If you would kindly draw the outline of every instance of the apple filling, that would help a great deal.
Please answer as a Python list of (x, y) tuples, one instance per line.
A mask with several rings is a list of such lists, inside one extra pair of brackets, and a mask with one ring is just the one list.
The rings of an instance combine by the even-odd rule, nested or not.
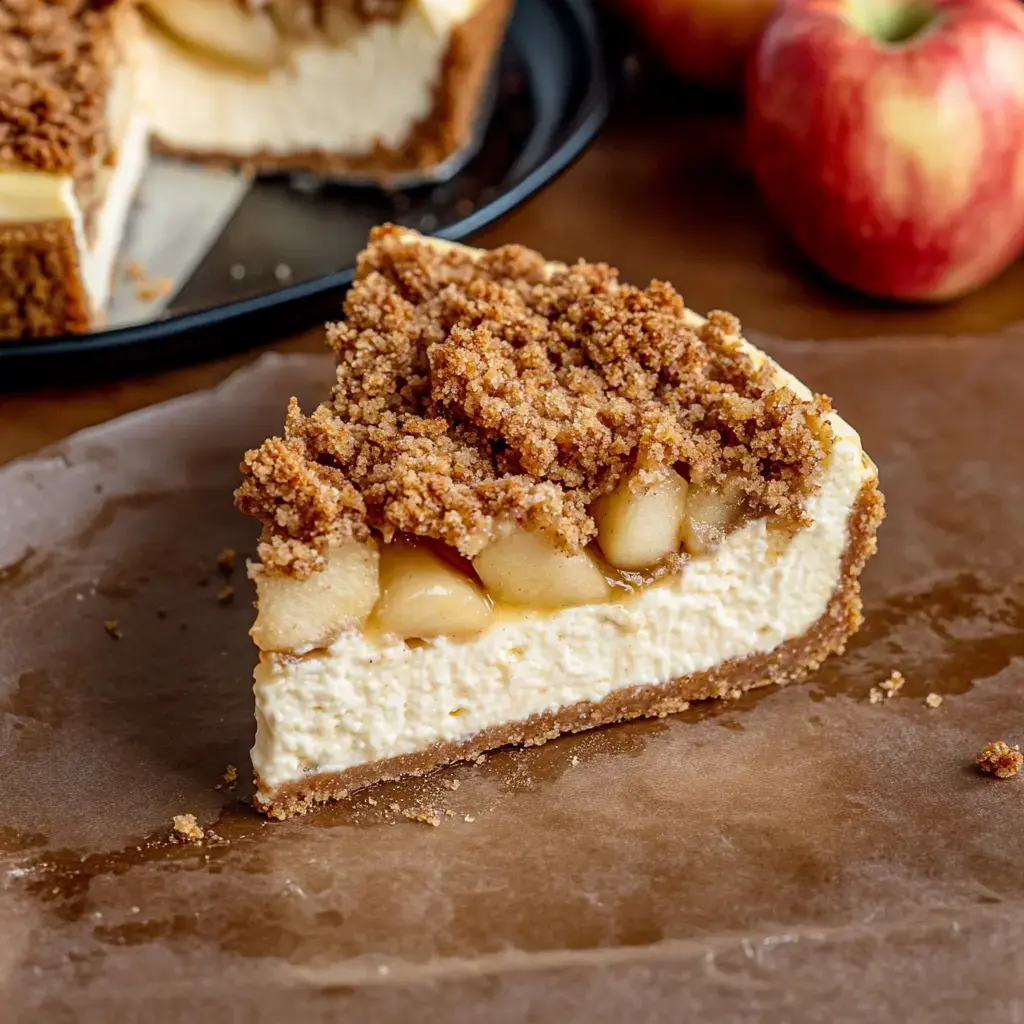
[(748, 517), (742, 486), (734, 479), (718, 489), (690, 483), (673, 469), (636, 470), (591, 506), (598, 536), (586, 549), (573, 553), (560, 550), (543, 535), (504, 523), (471, 562), (440, 542), (398, 535), (389, 544), (378, 540), (345, 542), (330, 549), (324, 569), (305, 579), (262, 573), (256, 575), (259, 613), (251, 635), (263, 651), (300, 653), (329, 645), (346, 628), (363, 628), (380, 636), (415, 641), (471, 639), (485, 631), (497, 616), (541, 612), (627, 599), (632, 594), (679, 570), (685, 558), (705, 555)]
[(143, 8), (152, 24), (176, 43), (194, 54), (224, 65), (253, 72), (268, 72), (287, 63), (290, 46), (301, 43), (318, 42), (328, 45), (343, 46), (351, 42), (363, 29), (366, 21), (350, 0), (274, 0), (258, 5), (238, 0), (143, 0)]

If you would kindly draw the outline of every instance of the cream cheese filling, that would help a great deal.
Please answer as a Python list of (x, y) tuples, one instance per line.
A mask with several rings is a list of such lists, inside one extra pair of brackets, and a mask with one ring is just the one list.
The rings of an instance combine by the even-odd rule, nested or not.
[(417, 124), (429, 115), (434, 105), (434, 92), (449, 43), (451, 26), (448, 17), (461, 13), (412, 5), (399, 21), (371, 21), (344, 46), (313, 42), (293, 46), (288, 64), (257, 75), (198, 58), (156, 31), (147, 32), (144, 84), (153, 112), (153, 132), (165, 145), (186, 151), (203, 151), (236, 157), (266, 152), (278, 155), (315, 152), (367, 155), (378, 145), (399, 148)]
[(251, 758), (264, 787), (270, 789), (313, 772), (331, 772), (423, 749), (439, 741), (462, 742), (485, 729), (586, 701), (596, 701), (621, 688), (664, 683), (732, 659), (769, 651), (804, 632), (822, 616), (839, 581), (851, 510), (865, 481), (876, 474), (855, 433), (837, 416), (831, 417), (836, 437), (823, 471), (820, 489), (807, 504), (813, 524), (797, 533), (781, 551), (771, 542), (766, 520), (751, 521), (727, 537), (712, 554), (688, 562), (679, 574), (620, 603), (579, 607), (498, 622), (475, 640), (459, 643), (441, 639), (418, 646), (383, 642), (356, 631), (345, 633), (327, 649), (300, 657), (264, 656), (255, 673), (257, 735)]

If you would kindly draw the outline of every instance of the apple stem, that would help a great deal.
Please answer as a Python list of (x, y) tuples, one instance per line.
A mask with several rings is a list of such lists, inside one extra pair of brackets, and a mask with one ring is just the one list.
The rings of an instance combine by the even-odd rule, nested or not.
[(849, 14), (850, 20), (859, 28), (881, 42), (897, 45), (910, 41), (930, 26), (938, 14), (933, 5), (923, 0), (875, 0), (869, 3), (852, 5)]

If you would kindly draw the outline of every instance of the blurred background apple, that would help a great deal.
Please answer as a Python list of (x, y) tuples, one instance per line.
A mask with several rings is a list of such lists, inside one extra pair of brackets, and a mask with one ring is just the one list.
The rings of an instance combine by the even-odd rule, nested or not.
[(780, 0), (619, 0), (620, 7), (634, 19), (650, 42), (674, 70), (689, 80), (713, 87), (728, 88), (742, 86), (746, 64), (769, 15)]
[(1024, 5), (1017, 0), (790, 0), (771, 17), (751, 64), (747, 100), (749, 154), (758, 184), (771, 210), (813, 261), (842, 282), (868, 294), (904, 300), (942, 300), (976, 288), (1005, 268), (1024, 249)]

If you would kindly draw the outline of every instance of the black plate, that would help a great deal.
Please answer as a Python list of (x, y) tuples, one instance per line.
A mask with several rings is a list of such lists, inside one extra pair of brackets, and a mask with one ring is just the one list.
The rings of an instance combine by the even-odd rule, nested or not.
[[(332, 186), (306, 190), (286, 179), (263, 179), (254, 186), (213, 248), (160, 320), (124, 328), (44, 341), (0, 345), (0, 388), (7, 390), (87, 377), (119, 375), (211, 355), (257, 343), (336, 314), (341, 295), (352, 279), (354, 259), (372, 225), (390, 220), (451, 240), (463, 239), (512, 210), (571, 164), (595, 135), (609, 111), (609, 90), (593, 15), (585, 0), (519, 0), (499, 62), (494, 110), (477, 153), (451, 182), (390, 193), (370, 188)], [(291, 267), (292, 283), (283, 288), (273, 275), (279, 263)], [(238, 263), (248, 270), (243, 281), (234, 281), (229, 269)]]

